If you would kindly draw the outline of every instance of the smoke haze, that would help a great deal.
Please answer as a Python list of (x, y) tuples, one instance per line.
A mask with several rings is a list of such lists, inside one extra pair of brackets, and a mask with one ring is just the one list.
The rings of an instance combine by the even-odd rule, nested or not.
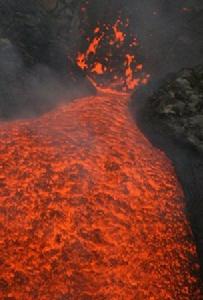
[[(70, 73), (66, 68), (66, 47), (58, 42), (54, 46), (56, 51), (50, 54), (50, 40), (54, 43), (53, 26), (47, 14), (43, 15), (40, 9), (36, 12), (36, 20), (41, 19), (40, 23), (32, 27), (26, 26), (16, 12), (17, 23), (11, 26), (10, 32), (7, 23), (11, 21), (17, 6), (19, 11), (22, 2), (22, 14), (29, 14), (35, 21), (34, 13), (37, 8), (34, 3), (26, 4), (22, 0), (18, 2), (7, 1), (8, 10), (4, 2), (0, 2), (2, 28), (0, 28), (0, 118), (27, 117), (36, 115), (52, 108), (61, 99), (71, 99), (76, 96), (88, 92), (89, 87), (82, 74), (79, 74), (75, 83), (70, 77)], [(144, 65), (145, 71), (150, 73), (152, 80), (161, 79), (169, 73), (174, 72), (183, 67), (188, 67), (203, 62), (202, 54), (203, 46), (202, 42), (203, 30), (203, 3), (199, 0), (180, 0), (173, 2), (166, 0), (140, 0), (136, 1), (130, 0), (123, 1), (119, 0), (103, 1), (95, 0), (89, 2), (86, 13), (88, 22), (83, 24), (84, 37), (90, 33), (91, 28), (94, 28), (98, 21), (103, 22), (114, 22), (120, 13), (123, 19), (129, 18), (132, 31), (136, 34), (140, 46), (135, 54)], [(78, 45), (74, 45), (75, 53), (83, 46), (84, 40), (77, 29), (79, 20), (77, 14), (72, 17), (74, 24), (68, 43), (72, 62), (74, 61), (74, 55), (70, 48), (76, 40)], [(26, 64), (30, 53), (37, 59), (31, 67)], [(64, 76), (60, 77), (61, 70), (57, 70), (54, 65), (62, 66)], [(20, 44), (24, 43), (26, 47), (21, 49)], [(67, 36), (63, 32), (63, 39)], [(75, 74), (80, 71), (74, 69)], [(8, 16), (5, 14), (9, 10)], [(82, 87), (78, 86), (81, 82)]]
[(90, 28), (94, 28), (98, 22), (102, 24), (111, 22), (113, 24), (120, 14), (123, 20), (130, 18), (130, 28), (137, 37), (139, 41), (140, 45), (137, 55), (141, 59), (145, 66), (154, 77), (162, 77), (171, 72), (174, 72), (183, 67), (188, 67), (203, 62), (202, 56), (203, 46), (202, 38), (203, 34), (203, 2), (200, 0), (179, 0), (175, 1), (165, 0), (136, 0), (127, 0), (123, 1), (119, 0), (104, 1), (94, 0), (90, 0), (87, 11), (88, 17), (88, 24)]
[(152, 0), (150, 1), (145, 0), (141, 1), (127, 1), (126, 10), (130, 16), (132, 27), (136, 33), (140, 42), (140, 55), (142, 56), (146, 68), (152, 73), (152, 77), (162, 77), (171, 72), (175, 72), (184, 67), (189, 67), (202, 62), (203, 60), (202, 56), (203, 46), (202, 38), (203, 34), (203, 4), (201, 0), (180, 1)]

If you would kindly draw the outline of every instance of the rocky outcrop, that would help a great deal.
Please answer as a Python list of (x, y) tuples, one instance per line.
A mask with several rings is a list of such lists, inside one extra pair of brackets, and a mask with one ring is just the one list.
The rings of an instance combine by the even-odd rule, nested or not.
[(151, 97), (151, 108), (155, 115), (161, 119), (175, 134), (193, 145), (197, 149), (203, 153), (203, 66), (199, 66), (189, 69), (184, 69), (176, 75), (175, 75), (173, 79), (167, 80), (157, 92)]
[(131, 111), (134, 116), (139, 127), (152, 144), (165, 152), (173, 164), (180, 182), (184, 191), (185, 199), (186, 213), (190, 222), (196, 243), (201, 267), (201, 276), (203, 280), (203, 191), (202, 187), (203, 177), (203, 159), (201, 134), (202, 127), (202, 66), (198, 66), (190, 69), (185, 69), (174, 75), (170, 75), (161, 83), (152, 81), (150, 84), (139, 89), (132, 95)]

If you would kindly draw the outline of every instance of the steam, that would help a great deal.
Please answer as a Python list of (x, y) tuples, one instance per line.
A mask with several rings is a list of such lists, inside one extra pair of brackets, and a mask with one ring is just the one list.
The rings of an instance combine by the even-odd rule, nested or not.
[(184, 67), (189, 67), (202, 62), (203, 60), (202, 54), (203, 46), (202, 38), (203, 30), (203, 4), (201, 0), (169, 1), (171, 0), (151, 0), (135, 1), (129, 0), (126, 1), (125, 10), (127, 15), (130, 15), (130, 23), (140, 42), (139, 56), (141, 56), (145, 66), (152, 75), (152, 77), (158, 78), (162, 77), (171, 72), (175, 72)]
[(34, 66), (33, 68), (27, 68), (23, 62), (21, 55), (12, 43), (6, 39), (1, 39), (0, 56), (0, 119), (15, 118), (23, 118), (32, 117), (45, 112), (53, 108), (59, 103), (63, 101), (69, 101), (78, 96), (84, 95), (90, 92), (90, 87), (81, 75), (76, 77), (77, 84), (73, 85), (73, 79), (68, 76), (68, 70), (66, 75), (62, 76), (48, 66), (39, 64)]
[[(179, 0), (175, 1), (165, 0), (121, 0), (102, 1), (98, 0), (90, 0), (86, 8), (84, 21), (81, 25), (84, 31), (84, 37), (88, 36), (90, 29), (95, 28), (98, 21), (105, 23), (111, 21), (115, 23), (119, 13), (122, 20), (125, 22), (126, 18), (129, 18), (130, 30), (135, 34), (138, 39), (140, 45), (136, 51), (135, 56), (139, 62), (144, 63), (144, 70), (151, 75), (151, 80), (162, 78), (169, 73), (175, 72), (183, 67), (188, 67), (203, 62), (202, 52), (203, 48), (202, 37), (202, 24), (203, 4), (201, 0)], [(64, 73), (62, 77), (50, 64), (54, 65), (54, 61), (45, 66), (41, 64), (36, 65), (30, 69), (23, 62), (23, 53), (19, 53), (13, 44), (9, 40), (0, 38), (0, 118), (21, 117), (27, 117), (36, 115), (52, 108), (59, 102), (64, 100), (68, 101), (75, 97), (88, 93), (89, 88), (81, 74), (76, 75), (77, 79), (75, 83), (70, 77), (70, 72), (66, 72), (65, 59), (64, 61)], [(65, 51), (62, 49), (63, 54), (56, 55), (61, 50), (57, 43), (58, 48), (53, 61), (65, 56)], [(79, 35), (75, 35), (73, 40), (83, 43)], [(72, 29), (72, 32), (76, 32), (77, 23)], [(72, 47), (79, 49), (84, 45), (79, 45)], [(48, 48), (47, 50), (47, 58), (50, 54)], [(73, 73), (77, 74), (78, 70), (74, 69)], [(72, 55), (73, 61), (76, 53)]]
[(139, 51), (134, 54), (144, 65), (145, 70), (152, 75), (152, 78), (160, 78), (171, 72), (175, 72), (183, 67), (190, 67), (203, 61), (202, 53), (203, 47), (202, 37), (203, 33), (203, 2), (200, 0), (179, 0), (175, 1), (167, 0), (118, 0), (104, 1), (94, 0), (90, 0), (88, 5), (87, 12), (89, 16), (89, 23), (92, 28), (95, 28), (97, 23), (105, 24), (110, 22), (114, 23), (119, 16), (124, 23), (128, 17), (130, 26), (129, 31), (133, 33), (138, 39), (140, 45)]

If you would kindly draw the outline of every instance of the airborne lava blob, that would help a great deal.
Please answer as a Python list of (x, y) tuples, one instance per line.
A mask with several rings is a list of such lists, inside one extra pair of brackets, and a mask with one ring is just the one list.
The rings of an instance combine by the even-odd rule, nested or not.
[[(197, 300), (201, 299), (198, 277), (198, 267), (195, 247), (189, 226), (184, 213), (183, 194), (171, 164), (163, 153), (152, 146), (137, 128), (128, 111), (129, 95), (111, 90), (105, 92), (98, 88), (98, 95), (75, 100), (41, 117), (32, 120), (1, 123), (0, 136), (1, 141), (0, 148), (0, 299), (11, 300), (67, 300), (71, 299), (78, 300)], [(124, 69), (115, 75), (113, 67), (94, 57), (105, 34), (97, 27), (94, 32), (94, 37), (86, 52), (78, 54), (77, 61), (81, 68), (86, 69), (91, 79), (95, 79), (91, 72), (102, 74), (112, 71), (125, 90), (133, 88), (139, 83), (148, 81), (148, 77), (142, 76), (143, 66), (136, 63), (136, 71), (140, 72), (140, 78), (135, 77), (135, 72), (131, 69), (135, 60), (131, 53), (125, 53)], [(118, 28), (120, 21), (113, 26), (113, 32), (116, 39), (111, 40), (111, 44), (123, 43), (124, 34)], [(108, 62), (109, 57), (104, 56), (104, 61)], [(90, 54), (94, 58), (90, 64)]]
[(90, 78), (96, 79), (98, 85), (103, 87), (107, 85), (123, 91), (129, 91), (135, 89), (140, 84), (146, 84), (148, 81), (150, 76), (143, 71), (143, 67), (141, 63), (137, 61), (137, 59), (134, 54), (139, 44), (136, 38), (133, 34), (127, 34), (129, 30), (129, 22), (128, 18), (124, 23), (119, 16), (115, 24), (98, 24), (93, 31), (92, 36), (87, 36), (86, 41), (88, 42), (87, 49), (82, 52), (81, 51), (77, 54), (76, 61), (77, 65), (83, 70), (86, 71)]

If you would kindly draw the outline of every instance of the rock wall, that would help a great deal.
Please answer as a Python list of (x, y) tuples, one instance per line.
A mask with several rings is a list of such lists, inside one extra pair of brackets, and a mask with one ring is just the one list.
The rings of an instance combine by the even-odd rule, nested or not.
[(154, 117), (160, 118), (162, 122), (166, 124), (173, 131), (175, 135), (179, 136), (184, 139), (192, 145), (198, 150), (203, 153), (203, 67), (202, 65), (189, 69), (184, 69), (174, 76), (174, 78), (166, 81), (156, 93), (150, 98), (151, 108), (154, 114)]
[(200, 65), (196, 67), (182, 70), (164, 79), (158, 89), (157, 83), (152, 81), (149, 85), (142, 88), (132, 95), (131, 112), (135, 116), (137, 124), (153, 145), (163, 150), (172, 162), (176, 170), (177, 175), (183, 188), (185, 196), (186, 212), (192, 228), (196, 242), (201, 268), (201, 276), (203, 280), (203, 191), (202, 187), (203, 177), (203, 152), (202, 145), (203, 96), (203, 67)]

